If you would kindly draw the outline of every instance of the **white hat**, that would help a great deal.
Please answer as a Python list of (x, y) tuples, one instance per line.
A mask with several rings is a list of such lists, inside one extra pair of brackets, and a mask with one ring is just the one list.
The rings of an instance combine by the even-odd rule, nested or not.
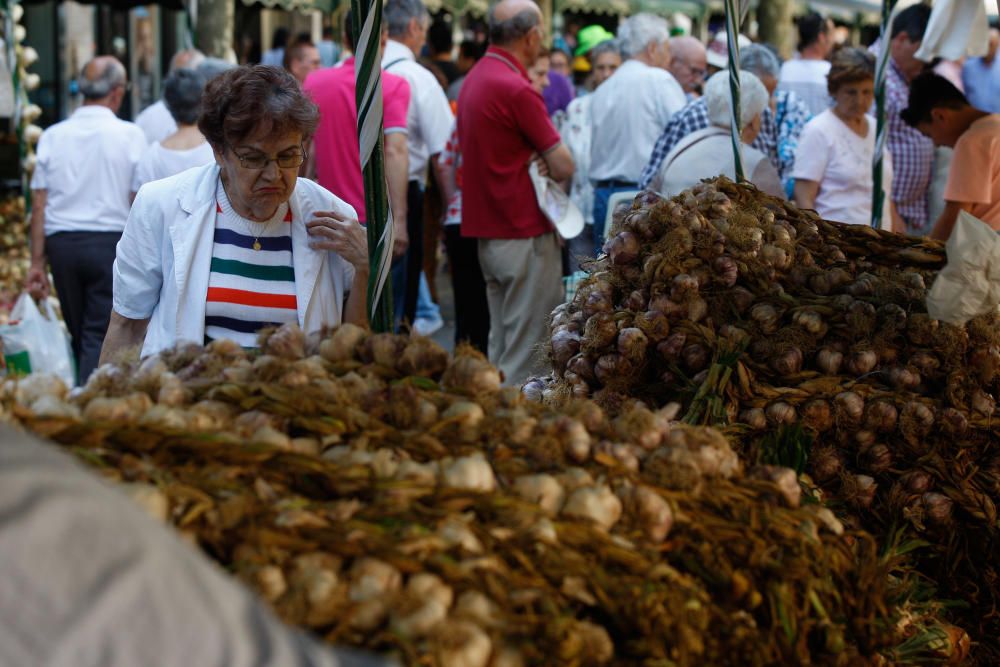
[[(729, 65), (728, 58), (728, 42), (726, 30), (722, 30), (717, 33), (712, 41), (707, 48), (706, 58), (708, 65), (721, 69), (727, 69)], [(738, 45), (741, 48), (751, 45), (752, 41), (743, 34), (738, 34)]]

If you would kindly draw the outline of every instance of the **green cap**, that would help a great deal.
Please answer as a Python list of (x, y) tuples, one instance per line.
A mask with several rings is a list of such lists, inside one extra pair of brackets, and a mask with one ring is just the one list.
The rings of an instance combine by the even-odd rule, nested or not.
[(603, 42), (614, 39), (615, 36), (601, 25), (591, 25), (581, 29), (577, 35), (578, 45), (575, 51), (574, 55), (579, 56), (585, 56), (594, 47)]

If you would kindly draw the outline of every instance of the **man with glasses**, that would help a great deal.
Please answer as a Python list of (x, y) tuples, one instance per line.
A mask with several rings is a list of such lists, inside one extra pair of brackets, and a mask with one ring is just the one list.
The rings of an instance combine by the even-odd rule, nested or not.
[(701, 95), (707, 70), (707, 51), (702, 42), (692, 36), (678, 36), (670, 39), (669, 45), (672, 58), (669, 70), (682, 88), (689, 101)]
[(116, 117), (127, 91), (126, 68), (112, 56), (100, 56), (87, 63), (80, 74), (80, 89), (85, 101), (68, 119), (45, 130), (38, 145), (37, 165), (32, 178), (31, 261), (26, 287), (36, 299), (50, 294), (48, 272), (50, 268), (69, 333), (81, 383), (96, 367), (112, 307), (112, 269), (116, 247), (130, 210), (131, 187), (136, 167), (146, 147), (146, 138), (139, 126)]

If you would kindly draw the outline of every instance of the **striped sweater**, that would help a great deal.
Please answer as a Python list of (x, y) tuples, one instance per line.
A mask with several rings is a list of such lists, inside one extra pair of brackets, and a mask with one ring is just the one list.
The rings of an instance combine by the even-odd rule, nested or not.
[[(216, 222), (210, 274), (206, 300), (205, 340), (230, 339), (247, 348), (256, 347), (256, 334), (261, 328), (297, 321), (297, 306), (292, 256), (291, 211), (286, 202), (280, 206), (272, 219), (266, 223), (254, 222), (241, 217), (233, 210), (220, 180), (217, 190)], [(255, 243), (259, 243), (259, 250), (255, 250)]]

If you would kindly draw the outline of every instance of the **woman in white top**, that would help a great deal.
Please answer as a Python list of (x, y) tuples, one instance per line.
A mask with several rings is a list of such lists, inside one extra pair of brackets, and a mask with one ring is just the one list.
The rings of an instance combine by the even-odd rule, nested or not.
[[(708, 128), (691, 133), (678, 142), (665, 159), (649, 187), (669, 197), (698, 184), (701, 180), (722, 175), (735, 180), (735, 157), (732, 144), (731, 125), (732, 110), (729, 83), (729, 72), (724, 70), (713, 75), (705, 86), (704, 96), (710, 124)], [(778, 173), (765, 154), (749, 146), (760, 132), (762, 112), (769, 102), (768, 90), (756, 76), (747, 71), (740, 71), (741, 103), (740, 107), (742, 154), (745, 177), (763, 192), (785, 199), (784, 193)]]
[(141, 186), (149, 182), (169, 177), (191, 168), (208, 164), (214, 161), (212, 148), (198, 128), (197, 123), (202, 95), (207, 80), (200, 71), (188, 69), (179, 69), (170, 73), (164, 83), (163, 99), (177, 125), (177, 131), (160, 142), (153, 142), (146, 151), (137, 166), (133, 177), (132, 192), (138, 192)]
[(369, 272), (366, 234), (353, 208), (314, 182), (297, 176), (305, 157), (303, 146), (315, 132), (320, 112), (289, 73), (272, 66), (245, 66), (232, 69), (210, 81), (205, 90), (199, 127), (214, 151), (214, 162), (144, 186), (137, 196), (117, 249), (113, 272), (113, 309), (101, 356), (102, 363), (124, 350), (141, 344), (143, 357), (185, 341), (200, 343), (218, 339), (232, 340), (244, 347), (254, 347), (259, 329), (295, 322), (309, 335), (345, 322), (366, 326), (365, 300)]
[[(868, 113), (874, 98), (875, 59), (869, 52), (856, 48), (845, 48), (835, 53), (828, 81), (829, 91), (834, 101), (834, 106), (815, 117), (806, 125), (799, 139), (793, 173), (795, 203), (802, 208), (814, 209), (824, 219), (853, 224), (870, 224), (873, 186), (872, 169), (875, 146), (876, 122)], [(883, 216), (883, 228), (901, 230), (901, 222), (890, 203)], [(886, 151), (883, 172), (885, 201), (890, 202), (891, 161)]]

